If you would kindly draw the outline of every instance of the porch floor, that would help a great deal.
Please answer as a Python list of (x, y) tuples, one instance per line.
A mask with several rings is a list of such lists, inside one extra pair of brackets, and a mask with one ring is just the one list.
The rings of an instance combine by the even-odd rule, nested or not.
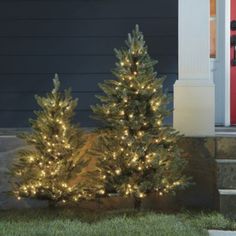
[(215, 136), (220, 137), (236, 137), (236, 126), (232, 126), (230, 127), (216, 127), (215, 130)]

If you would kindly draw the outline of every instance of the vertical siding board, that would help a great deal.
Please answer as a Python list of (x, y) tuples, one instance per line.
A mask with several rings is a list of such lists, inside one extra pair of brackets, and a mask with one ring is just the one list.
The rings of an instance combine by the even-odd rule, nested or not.
[[(89, 106), (97, 101), (93, 96), (100, 92), (97, 83), (107, 79), (113, 78), (110, 71), (114, 66), (115, 59), (113, 49), (123, 46), (128, 32), (138, 23), (144, 33), (151, 54), (154, 58), (160, 60), (156, 70), (162, 74), (167, 74), (167, 79), (164, 83), (164, 87), (171, 93), (173, 89), (173, 84), (177, 77), (178, 72), (177, 63), (177, 53), (178, 49), (177, 28), (178, 1), (174, 0), (118, 0), (57, 0), (30, 0), (0, 0), (0, 127), (24, 127), (28, 125), (28, 118), (33, 116), (32, 110), (38, 108), (32, 96), (36, 93), (40, 94), (50, 90), (52, 77), (55, 72), (59, 73), (64, 87), (72, 87), (74, 96), (80, 98), (76, 119), (84, 126), (97, 126), (96, 122), (90, 118), (91, 113)], [(167, 123), (172, 122), (172, 118), (168, 118)]]

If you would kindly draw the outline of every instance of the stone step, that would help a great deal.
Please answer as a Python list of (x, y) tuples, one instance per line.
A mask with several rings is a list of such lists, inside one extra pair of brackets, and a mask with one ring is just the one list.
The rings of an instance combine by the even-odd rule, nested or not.
[(236, 219), (236, 189), (219, 189), (219, 207), (220, 213), (221, 213), (226, 216), (231, 218)]
[(215, 154), (217, 159), (235, 159), (236, 161), (236, 136), (229, 136), (225, 137), (216, 137), (215, 140)]
[(236, 160), (226, 159), (218, 159), (216, 160), (217, 164), (217, 185), (219, 189), (236, 189)]

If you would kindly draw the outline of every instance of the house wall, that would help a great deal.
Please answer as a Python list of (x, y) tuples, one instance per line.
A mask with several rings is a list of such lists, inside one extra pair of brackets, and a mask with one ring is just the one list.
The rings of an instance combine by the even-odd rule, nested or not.
[(164, 87), (169, 89), (170, 94), (173, 90), (173, 84), (177, 77), (178, 25), (178, 1), (174, 0), (118, 0), (62, 0), (58, 1), (52, 0), (37, 0), (31, 1), (21, 0), (17, 1), (9, 0), (5, 1), (1, 0), (0, 5), (0, 127), (28, 127), (28, 118), (33, 116), (32, 110), (38, 109), (33, 97), (35, 93), (41, 94), (51, 90), (53, 74), (58, 72), (64, 87), (72, 86), (74, 96), (80, 99), (78, 108), (77, 119), (85, 127), (98, 125), (90, 118), (90, 105), (96, 102), (94, 95), (100, 92), (97, 83), (112, 78), (110, 71), (114, 66), (115, 60), (113, 48), (123, 46), (128, 33), (133, 29), (137, 22), (145, 36), (146, 41), (149, 47), (151, 56), (160, 61), (157, 67), (158, 73), (168, 75)]

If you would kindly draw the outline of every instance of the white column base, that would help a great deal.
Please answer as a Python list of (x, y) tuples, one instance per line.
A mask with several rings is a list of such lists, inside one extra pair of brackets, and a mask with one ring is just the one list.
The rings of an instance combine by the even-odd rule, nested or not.
[(198, 80), (188, 79), (186, 80), (177, 80), (174, 86), (174, 119), (173, 124), (175, 129), (179, 131), (183, 134), (187, 136), (215, 136), (215, 87), (213, 82), (208, 80)]

